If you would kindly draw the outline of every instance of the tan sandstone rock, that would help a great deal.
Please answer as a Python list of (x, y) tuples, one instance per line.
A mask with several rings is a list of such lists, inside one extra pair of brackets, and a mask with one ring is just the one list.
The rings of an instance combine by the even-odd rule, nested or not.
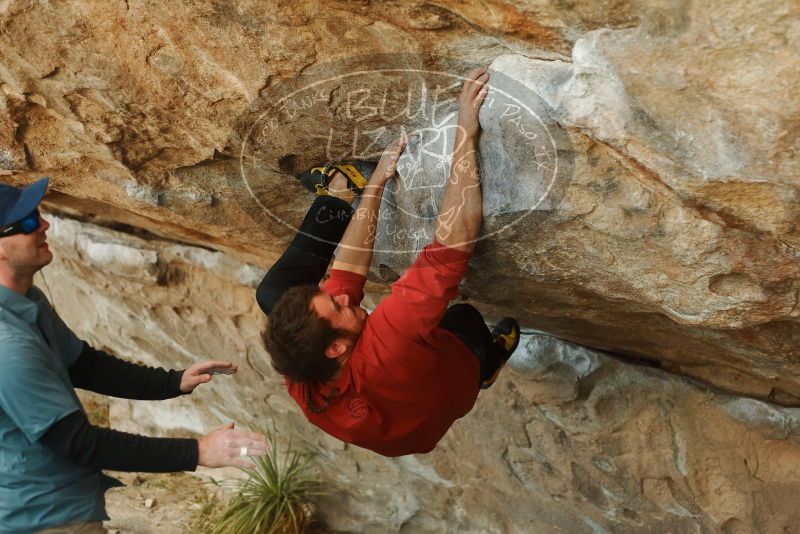
[[(428, 127), (432, 116), (364, 114), (367, 109), (402, 111), (409, 101), (432, 105), (441, 73), (456, 74), (481, 61), (515, 79), (552, 110), (552, 123), (570, 139), (572, 168), (554, 207), (510, 226), (502, 216), (487, 218), (486, 231), (510, 228), (485, 240), (486, 254), (477, 260), (463, 292), (497, 314), (514, 313), (526, 323), (581, 343), (655, 361), (728, 389), (793, 405), (800, 403), (800, 373), (794, 364), (799, 338), (797, 132), (798, 6), (784, 2), (621, 2), (565, 6), (556, 2), (277, 2), (267, 9), (257, 2), (150, 3), (131, 2), (4, 3), (0, 16), (0, 161), (7, 180), (20, 184), (47, 173), (53, 177), (54, 206), (220, 249), (264, 266), (272, 262), (299, 221), (309, 199), (289, 175), (333, 155), (377, 158), (380, 147), (402, 127)], [(397, 259), (374, 272), (376, 279), (391, 279), (409, 258)], [(416, 221), (400, 221), (390, 230), (419, 238)], [(486, 199), (502, 202), (502, 184), (493, 181)], [(457, 92), (457, 78), (440, 90), (443, 99)], [(521, 201), (535, 192), (535, 184), (514, 191)], [(425, 74), (387, 75), (400, 65)], [(430, 85), (420, 94), (419, 79)]]
[[(326, 475), (344, 490), (327, 504), (332, 524), (346, 529), (504, 531), (675, 531), (772, 532), (795, 528), (795, 412), (750, 399), (800, 406), (800, 192), (800, 88), (800, 5), (782, 0), (565, 2), (552, 0), (407, 1), (148, 2), (0, 0), (0, 180), (16, 184), (52, 176), (51, 210), (143, 237), (133, 238), (64, 220), (55, 228), (61, 262), (49, 270), (54, 298), (77, 330), (99, 344), (153, 364), (185, 364), (205, 356), (231, 356), (252, 371), (240, 390), (221, 380), (209, 400), (128, 407), (142, 423), (153, 409), (164, 424), (201, 431), (211, 418), (277, 418), (283, 428), (322, 442), (335, 462)], [(435, 454), (389, 462), (341, 446), (306, 427), (271, 372), (257, 336), (262, 322), (251, 289), (286, 244), (311, 199), (290, 175), (333, 156), (377, 159), (380, 147), (405, 127), (433, 136), (459, 88), (458, 75), (474, 64), (490, 64), (496, 79), (536, 112), (539, 130), (559, 138), (549, 161), (519, 129), (525, 118), (500, 107), (483, 109), (481, 119), (493, 138), (482, 141), (487, 191), (485, 233), (461, 294), (493, 318), (515, 314), (526, 327), (621, 356), (634, 366), (559, 344), (537, 347), (542, 356), (483, 397), (476, 412), (456, 426)], [(421, 191), (406, 174), (398, 179), (378, 238), (403, 248), (376, 255), (368, 296), (373, 305), (423, 242), (442, 187)], [(545, 166), (561, 161), (545, 203), (537, 203)], [(491, 448), (478, 448), (488, 434)]]
[(50, 241), (58, 260), (36, 280), (68, 323), (94, 345), (146, 363), (180, 368), (209, 357), (231, 359), (241, 368), (236, 376), (218, 376), (188, 397), (155, 403), (114, 400), (110, 418), (113, 428), (159, 435), (204, 432), (229, 420), (249, 428), (277, 426), (283, 441), (293, 435), (296, 444), (321, 450), (317, 463), (329, 492), (317, 502), (326, 522), (333, 529), (362, 532), (725, 532), (793, 532), (799, 519), (796, 503), (800, 495), (800, 410), (734, 396), (658, 369), (624, 362), (539, 333), (527, 336), (498, 383), (480, 395), (474, 410), (457, 422), (431, 454), (389, 459), (340, 443), (308, 424), (271, 369), (258, 336), (265, 319), (251, 297), (259, 270), (213, 251), (133, 236), (62, 218), (54, 218)]

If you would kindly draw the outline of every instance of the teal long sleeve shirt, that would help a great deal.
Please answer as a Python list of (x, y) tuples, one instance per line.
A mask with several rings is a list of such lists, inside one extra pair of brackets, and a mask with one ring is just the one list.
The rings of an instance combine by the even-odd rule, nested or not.
[(55, 422), (83, 408), (69, 378), (68, 370), (82, 352), (82, 342), (61, 320), (40, 290), (34, 287), (24, 296), (0, 285), (0, 534), (27, 534), (41, 529), (76, 521), (95, 521), (107, 519), (104, 495), (106, 490), (121, 483), (96, 469), (78, 466), (52, 453), (39, 440)]

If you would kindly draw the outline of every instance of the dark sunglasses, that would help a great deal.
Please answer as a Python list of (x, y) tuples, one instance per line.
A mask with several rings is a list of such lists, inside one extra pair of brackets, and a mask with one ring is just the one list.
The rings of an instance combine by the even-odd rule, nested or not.
[(0, 229), (0, 237), (5, 237), (22, 233), (23, 234), (31, 234), (39, 228), (40, 224), (40, 213), (38, 208), (24, 218), (19, 221)]

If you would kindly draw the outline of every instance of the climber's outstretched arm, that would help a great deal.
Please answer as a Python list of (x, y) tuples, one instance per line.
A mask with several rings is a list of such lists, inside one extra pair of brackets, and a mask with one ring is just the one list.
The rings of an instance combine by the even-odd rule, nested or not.
[(407, 141), (405, 134), (388, 145), (361, 196), (358, 207), (355, 211), (342, 239), (331, 269), (348, 271), (363, 275), (368, 273), (373, 253), (374, 242), (377, 230), (378, 214), (385, 185), (396, 173), (397, 162), (406, 145)]
[(438, 242), (448, 247), (472, 253), (480, 230), (482, 219), (482, 198), (477, 157), (477, 142), (480, 129), (478, 118), (479, 109), (488, 91), (487, 81), (489, 77), (486, 67), (481, 67), (468, 72), (459, 102), (458, 125), (455, 138), (449, 179), (437, 220), (436, 237)]

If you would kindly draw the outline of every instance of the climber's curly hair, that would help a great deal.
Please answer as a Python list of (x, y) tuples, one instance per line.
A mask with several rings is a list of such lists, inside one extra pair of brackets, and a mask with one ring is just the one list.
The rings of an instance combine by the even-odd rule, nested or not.
[(290, 287), (280, 298), (270, 312), (266, 329), (262, 332), (262, 338), (271, 358), (273, 369), (293, 382), (327, 382), (335, 375), (339, 368), (339, 363), (334, 359), (325, 356), (325, 350), (336, 338), (345, 335), (340, 331), (332, 327), (328, 321), (318, 316), (311, 306), (311, 300), (321, 292), (318, 286), (303, 286)]

